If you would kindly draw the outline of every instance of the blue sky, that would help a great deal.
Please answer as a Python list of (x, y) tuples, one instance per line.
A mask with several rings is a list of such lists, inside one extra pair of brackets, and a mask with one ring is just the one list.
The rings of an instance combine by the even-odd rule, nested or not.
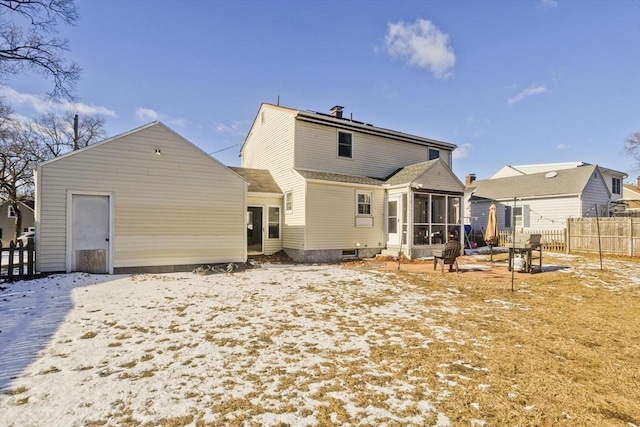
[(373, 125), (457, 144), (452, 168), (462, 181), (469, 172), (485, 179), (505, 165), (573, 161), (584, 161), (629, 173), (630, 182), (640, 173), (621, 152), (625, 137), (640, 130), (640, 0), (576, 1), (572, 0), (488, 1), (267, 1), (77, 0), (81, 17), (77, 25), (60, 31), (70, 42), (68, 56), (84, 70), (76, 89), (79, 105), (48, 105), (39, 98), (51, 90), (51, 83), (34, 74), (9, 78), (1, 92), (18, 113), (30, 117), (42, 111), (70, 108), (103, 114), (110, 137), (158, 119), (227, 165), (239, 165), (239, 149), (262, 101), (299, 109), (326, 112), (335, 104), (344, 106), (346, 115)]

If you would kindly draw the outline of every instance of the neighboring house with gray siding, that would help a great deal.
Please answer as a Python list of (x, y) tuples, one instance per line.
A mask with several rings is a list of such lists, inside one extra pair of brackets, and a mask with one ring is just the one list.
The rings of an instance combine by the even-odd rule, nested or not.
[[(7, 246), (11, 241), (15, 241), (16, 216), (12, 206), (8, 201), (3, 201), (0, 205), (0, 238), (3, 246)], [(32, 202), (22, 203), (24, 202), (19, 202), (19, 208), (22, 215), (22, 221), (20, 234), (24, 233), (33, 229), (35, 222), (35, 215)]]
[(497, 220), (499, 230), (507, 230), (515, 226), (517, 232), (552, 230), (562, 230), (566, 225), (566, 219), (570, 217), (584, 217), (607, 216), (611, 205), (611, 193), (606, 183), (601, 168), (596, 165), (584, 164), (576, 167), (473, 181), (465, 189), (466, 223), (478, 230), (486, 228), (489, 208), (493, 202), (496, 206)]
[(370, 256), (383, 252), (395, 255), (402, 253), (411, 257), (426, 256), (450, 238), (461, 239), (463, 185), (452, 172), (452, 153), (457, 145), (378, 127), (343, 117), (342, 107), (336, 106), (330, 114), (298, 110), (270, 104), (262, 104), (241, 150), (241, 164), (243, 168), (268, 170), (283, 194), (282, 248), (296, 261), (330, 261), (352, 256)]
[(117, 273), (147, 271), (174, 271), (190, 269), (204, 264), (228, 262), (244, 262), (247, 258), (246, 233), (246, 181), (239, 175), (219, 162), (160, 122), (155, 122), (38, 165), (36, 175), (36, 231), (37, 269), (42, 272), (79, 271)]

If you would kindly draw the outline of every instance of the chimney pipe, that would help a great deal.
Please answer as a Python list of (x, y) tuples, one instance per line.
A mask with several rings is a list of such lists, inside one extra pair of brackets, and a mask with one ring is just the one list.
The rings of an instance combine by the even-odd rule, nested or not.
[(467, 175), (465, 179), (465, 186), (468, 187), (476, 180), (476, 175), (472, 173), (472, 174)]
[(343, 109), (344, 107), (337, 105), (333, 107), (332, 107), (330, 111), (331, 116), (338, 118), (342, 118), (343, 113)]

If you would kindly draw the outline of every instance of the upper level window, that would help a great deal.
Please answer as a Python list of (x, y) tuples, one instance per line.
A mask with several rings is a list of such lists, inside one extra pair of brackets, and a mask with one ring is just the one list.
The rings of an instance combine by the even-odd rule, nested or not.
[(8, 217), (11, 218), (15, 218), (16, 216), (15, 212), (13, 208), (13, 206), (8, 206)]
[(436, 149), (429, 148), (429, 160), (433, 160), (439, 158), (440, 158), (440, 151)]
[(348, 132), (338, 131), (338, 138), (337, 145), (338, 143), (337, 149), (338, 157), (343, 158), (353, 158), (353, 134)]
[(289, 191), (285, 193), (285, 212), (289, 213), (292, 212), (292, 202), (293, 204), (292, 195), (292, 191)]
[(615, 194), (620, 195), (621, 193), (621, 182), (620, 178), (614, 178), (616, 177), (612, 178), (612, 193)]

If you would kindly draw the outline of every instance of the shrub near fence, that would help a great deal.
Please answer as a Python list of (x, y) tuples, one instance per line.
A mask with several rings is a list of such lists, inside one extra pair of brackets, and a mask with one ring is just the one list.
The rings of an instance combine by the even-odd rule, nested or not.
[(0, 271), (0, 281), (10, 281), (23, 279), (35, 276), (35, 247), (33, 239), (28, 239), (26, 246), (21, 240), (17, 243), (11, 242), (7, 247), (3, 247), (0, 241), (0, 258), (2, 261)]

